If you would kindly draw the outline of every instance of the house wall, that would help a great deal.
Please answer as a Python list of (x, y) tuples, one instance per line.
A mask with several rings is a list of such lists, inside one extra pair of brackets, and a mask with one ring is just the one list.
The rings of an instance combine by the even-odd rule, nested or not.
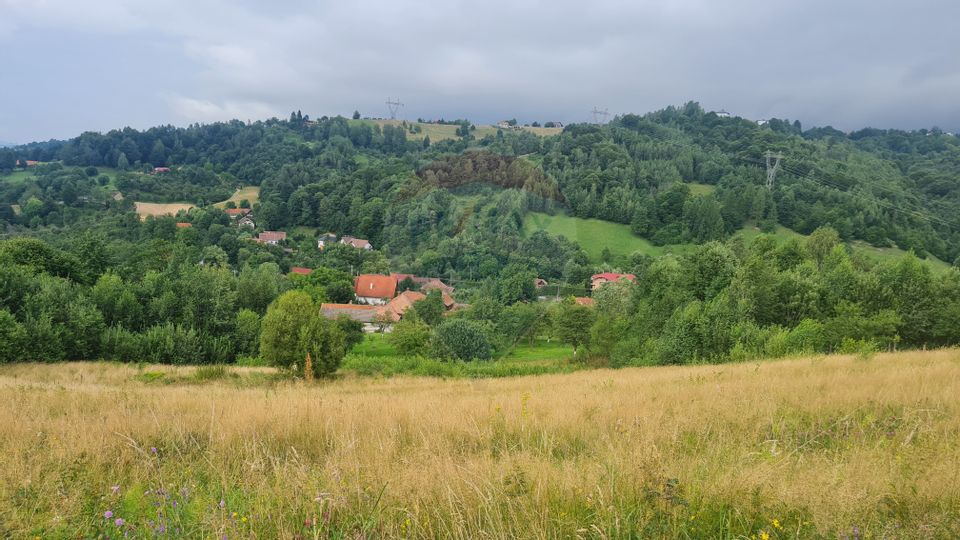
[(377, 297), (373, 297), (357, 296), (358, 302), (363, 303), (369, 305), (384, 305), (389, 301), (386, 299)]

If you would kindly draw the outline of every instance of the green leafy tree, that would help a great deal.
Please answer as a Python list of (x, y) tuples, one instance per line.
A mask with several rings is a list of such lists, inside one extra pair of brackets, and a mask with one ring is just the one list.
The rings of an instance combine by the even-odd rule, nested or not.
[(234, 341), (238, 355), (251, 356), (256, 356), (259, 351), (261, 321), (259, 315), (254, 311), (247, 309), (242, 309), (237, 313), (236, 328), (234, 335)]
[(563, 342), (572, 346), (574, 350), (574, 357), (577, 357), (579, 350), (583, 347), (588, 345), (590, 340), (590, 331), (595, 319), (594, 309), (575, 303), (572, 298), (568, 298), (554, 306), (550, 315), (552, 324), (552, 330), (554, 335)]
[(446, 310), (442, 297), (441, 291), (437, 289), (429, 291), (425, 298), (420, 300), (413, 304), (413, 309), (416, 313), (418, 318), (430, 326), (435, 326), (440, 323)]
[(393, 329), (386, 337), (389, 343), (397, 349), (398, 353), (404, 356), (420, 356), (428, 354), (431, 335), (431, 328), (416, 316), (415, 311), (409, 311), (402, 319), (393, 325)]
[(433, 350), (435, 355), (440, 358), (453, 359), (468, 361), (473, 360), (486, 360), (491, 358), (492, 348), (484, 327), (479, 322), (458, 318), (446, 320), (434, 330), (433, 343)]
[(308, 294), (301, 291), (288, 291), (271, 303), (261, 323), (260, 348), (261, 356), (272, 365), (286, 369), (299, 368), (303, 366), (307, 353), (311, 355), (314, 372), (317, 376), (325, 376), (335, 372), (346, 353), (346, 337), (338, 325), (322, 317)]

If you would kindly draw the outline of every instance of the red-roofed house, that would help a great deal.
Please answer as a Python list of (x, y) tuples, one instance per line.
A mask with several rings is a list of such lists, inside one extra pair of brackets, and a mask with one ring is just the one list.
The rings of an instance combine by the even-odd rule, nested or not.
[(223, 211), (233, 219), (240, 217), (245, 215), (252, 210), (248, 208), (228, 208)]
[(399, 321), (403, 314), (417, 302), (427, 297), (424, 294), (413, 291), (405, 291), (389, 301), (386, 305), (383, 306), (378, 310), (393, 322)]
[(170, 172), (170, 168), (166, 167), (155, 167), (153, 170), (154, 173), (163, 173)]
[(276, 245), (281, 242), (286, 240), (286, 232), (280, 231), (264, 231), (259, 234), (256, 240), (259, 243), (264, 243), (272, 245)]
[(341, 316), (346, 316), (352, 320), (364, 323), (364, 331), (371, 331), (373, 328), (372, 323), (382, 308), (370, 305), (350, 304), (344, 304), (322, 303), (320, 309), (323, 316), (329, 319), (335, 319)]
[(387, 275), (371, 274), (360, 274), (355, 281), (355, 293), (359, 302), (374, 305), (383, 305), (396, 296), (397, 281), (392, 277)]
[(191, 228), (193, 224), (186, 222), (177, 222), (176, 225), (177, 228)]
[(309, 268), (301, 267), (292, 267), (290, 271), (290, 273), (294, 274), (303, 275), (309, 275), (311, 274), (313, 270)]
[(609, 283), (619, 282), (625, 280), (632, 282), (635, 282), (636, 278), (634, 274), (626, 274), (606, 272), (604, 273), (594, 274), (591, 279), (592, 290), (597, 290), (601, 287)]

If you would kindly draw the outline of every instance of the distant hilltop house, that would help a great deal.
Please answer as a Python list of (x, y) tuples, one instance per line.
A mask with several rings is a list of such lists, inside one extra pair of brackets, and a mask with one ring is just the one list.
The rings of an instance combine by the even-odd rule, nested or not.
[(258, 243), (272, 245), (276, 245), (286, 240), (286, 232), (280, 231), (264, 231), (259, 234), (256, 240)]
[(519, 130), (523, 127), (516, 123), (512, 123), (506, 120), (502, 120), (497, 123), (497, 127), (501, 129), (514, 130)]
[(713, 112), (720, 118), (730, 118), (731, 114), (728, 112), (724, 110), (721, 110)]
[(595, 291), (609, 283), (614, 283), (626, 280), (626, 281), (635, 282), (636, 278), (634, 274), (627, 274), (606, 272), (604, 273), (594, 274), (591, 278), (591, 289)]
[(35, 160), (17, 160), (16, 166), (24, 168), (36, 166), (40, 164), (40, 162)]
[(168, 167), (154, 167), (153, 172), (154, 174), (165, 173), (170, 172), (171, 169)]
[(304, 275), (308, 275), (312, 274), (313, 270), (309, 268), (301, 267), (292, 267), (290, 271), (291, 274)]
[(373, 248), (369, 241), (365, 239), (356, 238), (351, 236), (345, 236), (340, 239), (339, 243), (351, 246), (358, 249), (371, 250)]
[(188, 222), (177, 222), (176, 225), (177, 228), (191, 228), (192, 224)]
[(336, 235), (330, 232), (320, 236), (317, 241), (317, 248), (321, 250), (325, 249), (326, 246), (336, 243), (338, 239)]

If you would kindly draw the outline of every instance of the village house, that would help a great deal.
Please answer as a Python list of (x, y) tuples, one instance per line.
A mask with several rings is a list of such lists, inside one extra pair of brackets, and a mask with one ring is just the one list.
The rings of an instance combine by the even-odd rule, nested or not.
[(373, 249), (371, 244), (365, 239), (361, 239), (350, 236), (345, 236), (340, 239), (340, 243), (345, 245), (349, 245), (355, 248), (360, 249), (369, 250)]
[(534, 284), (535, 288), (540, 289), (545, 287), (549, 284), (548, 283), (545, 279), (541, 278), (535, 278), (534, 280)]
[(277, 245), (286, 240), (286, 232), (280, 231), (264, 231), (259, 234), (256, 240), (257, 242), (262, 244)]
[(390, 276), (394, 278), (399, 286), (400, 283), (409, 278), (417, 287), (421, 291), (428, 292), (434, 289), (439, 289), (445, 294), (452, 294), (455, 290), (455, 288), (444, 283), (439, 278), (421, 277), (410, 274), (391, 273)]
[(609, 283), (619, 282), (625, 280), (632, 282), (635, 282), (636, 278), (634, 274), (624, 274), (618, 273), (607, 272), (603, 273), (595, 274), (591, 277), (591, 289), (595, 291)]
[(317, 249), (323, 250), (328, 245), (336, 243), (338, 239), (336, 235), (330, 232), (320, 236), (317, 241)]
[(223, 211), (232, 219), (237, 219), (246, 215), (252, 211), (248, 208), (228, 208)]
[(193, 224), (186, 222), (177, 222), (176, 225), (177, 228), (191, 228)]
[(396, 296), (397, 282), (392, 276), (374, 274), (360, 274), (355, 280), (355, 287), (354, 291), (358, 302), (371, 305), (384, 305)]
[(236, 223), (238, 227), (247, 227), (251, 229), (255, 229), (256, 227), (255, 221), (252, 213), (247, 213), (238, 219)]
[(170, 168), (166, 167), (156, 167), (152, 170), (154, 174), (170, 172)]
[(304, 275), (310, 275), (313, 271), (312, 269), (303, 267), (292, 267), (290, 271), (291, 274)]
[(344, 316), (354, 321), (362, 323), (364, 332), (374, 332), (377, 328), (375, 324), (377, 317), (381, 312), (383, 306), (379, 306), (356, 304), (347, 304), (323, 303), (320, 308), (321, 314), (328, 319), (335, 319)]

